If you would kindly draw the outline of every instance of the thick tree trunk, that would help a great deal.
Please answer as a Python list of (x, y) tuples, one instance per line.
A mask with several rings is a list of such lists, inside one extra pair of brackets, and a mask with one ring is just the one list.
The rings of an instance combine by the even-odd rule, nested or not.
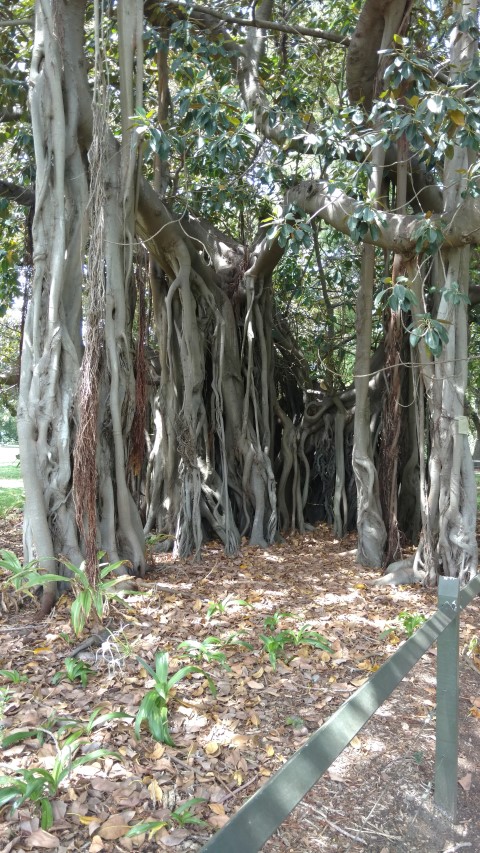
[[(129, 255), (120, 249), (127, 241), (121, 214), (127, 187), (119, 181), (120, 162), (112, 149), (107, 175), (88, 175), (85, 142), (91, 142), (92, 122), (85, 96), (86, 66), (83, 40), (85, 1), (59, 2), (54, 5), (38, 1), (36, 5), (36, 29), (31, 71), (31, 110), (37, 169), (36, 206), (33, 226), (34, 274), (23, 349), (18, 416), (20, 455), (25, 487), (25, 559), (37, 557), (45, 568), (55, 569), (54, 558), (60, 554), (79, 566), (84, 556), (84, 542), (78, 530), (72, 496), (75, 491), (71, 461), (78, 417), (76, 392), (82, 356), (81, 323), (88, 194), (88, 181), (103, 180), (109, 191), (105, 199), (104, 214), (108, 238), (104, 244), (106, 296), (105, 327), (105, 356), (100, 387), (100, 408), (98, 419), (101, 432), (97, 455), (99, 491), (97, 530), (93, 529), (93, 542), (113, 560), (119, 556), (130, 560), (135, 571), (144, 570), (143, 537), (137, 511), (126, 486), (125, 445), (133, 411), (130, 339), (131, 317), (127, 316)], [(42, 604), (45, 611), (52, 605), (55, 589), (47, 587)], [(76, 493), (77, 503), (83, 495)]]
[[(78, 69), (84, 68), (83, 35), (84, 2), (77, 1), (68, 5), (68, 26), (64, 3), (57, 3), (55, 15), (50, 4), (37, 2), (35, 37), (31, 69), (31, 111), (37, 170), (35, 215), (33, 224), (34, 270), (32, 293), (24, 336), (18, 411), (18, 429), (22, 474), (25, 486), (25, 555), (27, 560), (37, 557), (45, 568), (56, 570), (54, 559), (60, 552), (74, 563), (81, 560), (71, 492), (71, 435), (75, 422), (75, 391), (82, 351), (81, 328), (82, 260), (86, 235), (82, 227), (85, 217), (88, 195), (85, 161), (77, 140), (77, 120), (79, 108)], [(44, 592), (43, 608), (46, 612), (53, 602), (54, 590), (49, 586)]]

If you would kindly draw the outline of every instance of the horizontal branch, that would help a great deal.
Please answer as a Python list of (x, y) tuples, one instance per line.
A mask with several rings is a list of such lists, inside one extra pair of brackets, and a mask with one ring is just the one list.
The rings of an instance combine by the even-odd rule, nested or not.
[[(339, 189), (331, 189), (326, 181), (305, 181), (288, 191), (286, 199), (287, 204), (294, 204), (313, 218), (317, 217), (345, 235), (351, 236), (348, 220), (354, 215), (361, 222), (366, 203), (357, 201)], [(412, 215), (400, 215), (378, 209), (375, 225), (376, 233), (374, 237), (368, 232), (361, 238), (363, 242), (406, 256), (416, 253), (416, 245), (420, 236), (423, 223), (427, 223), (425, 218)], [(429, 224), (440, 228), (444, 237), (443, 246), (451, 248), (466, 245), (480, 245), (480, 204), (477, 199), (467, 198), (451, 215), (432, 215), (428, 220)]]
[(0, 123), (14, 123), (28, 119), (28, 114), (19, 112), (14, 110), (4, 110), (0, 112)]
[(4, 29), (12, 27), (21, 26), (34, 26), (34, 18), (32, 17), (28, 18), (16, 19), (15, 18), (9, 19), (0, 19), (0, 29)]
[[(276, 31), (296, 35), (300, 35), (320, 39), (339, 44), (346, 47), (349, 45), (350, 41), (349, 37), (341, 35), (335, 32), (301, 26), (302, 25), (290, 25), (283, 23), (270, 21), (257, 18), (250, 19), (246, 19), (240, 16), (231, 15), (221, 12), (210, 7), (199, 5), (194, 5), (189, 8), (190, 13), (198, 13), (205, 14), (222, 21), (244, 27), (252, 27), (260, 29)], [(171, 6), (180, 7), (184, 13), (185, 8), (179, 4), (168, 4)]]
[(10, 201), (14, 201), (19, 204), (28, 207), (34, 206), (35, 200), (35, 195), (30, 187), (24, 187), (5, 181), (0, 181), (0, 197), (8, 199)]
[(5, 374), (0, 374), (0, 387), (13, 387), (19, 384), (19, 371), (13, 371)]

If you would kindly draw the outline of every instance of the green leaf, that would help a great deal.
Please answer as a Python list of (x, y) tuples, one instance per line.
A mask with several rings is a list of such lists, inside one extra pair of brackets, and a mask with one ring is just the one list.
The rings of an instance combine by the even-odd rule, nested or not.
[(89, 722), (88, 728), (88, 732), (91, 732), (95, 728), (102, 725), (107, 722), (118, 719), (133, 720), (134, 718), (130, 715), (124, 712), (109, 712), (98, 716)]
[(71, 608), (71, 621), (74, 632), (78, 635), (82, 632), (84, 628), (86, 623), (86, 619), (84, 610), (82, 606), (82, 602), (78, 596), (73, 602)]
[(422, 336), (422, 335), (421, 331), (417, 328), (411, 332), (409, 337), (410, 347), (415, 348), (418, 344)]
[(2, 749), (8, 749), (13, 745), (18, 743), (24, 740), (33, 738), (37, 737), (41, 734), (38, 730), (34, 729), (32, 730), (23, 730), (19, 731), (6, 735), (2, 738), (1, 745)]
[(92, 591), (92, 599), (98, 618), (102, 620), (104, 608), (104, 597), (102, 593), (101, 589), (98, 588)]
[(48, 831), (53, 824), (54, 821), (53, 816), (53, 809), (51, 804), (49, 800), (43, 797), (40, 802), (41, 804), (41, 829)]
[(139, 708), (136, 719), (134, 728), (137, 739), (140, 737), (140, 727), (143, 720), (146, 720), (151, 734), (154, 739), (160, 742), (172, 746), (176, 746), (169, 733), (168, 724), (168, 710), (166, 702), (152, 690), (144, 697)]
[(140, 664), (145, 670), (147, 672), (151, 675), (153, 679), (157, 679), (157, 674), (152, 668), (144, 659), (139, 656), (137, 656), (137, 660)]
[(0, 669), (0, 675), (13, 683), (17, 684), (28, 681), (28, 677), (25, 675), (20, 673), (16, 670)]
[[(100, 577), (103, 578), (109, 574), (113, 573), (122, 566), (129, 565), (129, 562), (126, 560), (120, 560), (110, 564), (101, 565), (100, 570)], [(125, 574), (115, 579), (115, 582), (119, 582), (125, 578)]]
[(436, 333), (440, 339), (444, 344), (448, 344), (449, 339), (448, 334), (444, 326), (441, 322), (433, 320), (432, 325)]
[(183, 667), (178, 670), (169, 678), (168, 683), (169, 687), (171, 688), (184, 678), (191, 673), (203, 673), (203, 670), (199, 667), (195, 665), (191, 664)]
[(382, 301), (384, 296), (388, 291), (389, 290), (385, 289), (381, 291), (375, 296), (374, 303), (374, 308), (377, 309), (380, 305)]
[(87, 753), (84, 755), (76, 757), (71, 764), (71, 768), (74, 769), (85, 764), (91, 763), (99, 759), (110, 757), (114, 757), (121, 761), (122, 761), (122, 756), (118, 751), (100, 748)]
[(137, 835), (146, 833), (150, 833), (150, 838), (157, 832), (161, 829), (168, 825), (166, 821), (162, 821), (147, 821), (143, 823), (137, 824), (129, 829), (130, 830), (126, 833), (126, 837), (132, 837)]
[(166, 706), (166, 702), (154, 690), (150, 690), (143, 699), (139, 707), (135, 720), (134, 731), (138, 740), (140, 736), (140, 730), (142, 722), (145, 720), (149, 721), (152, 716), (156, 713), (156, 709), (161, 706)]
[(15, 785), (4, 786), (2, 783), (3, 780), (0, 779), (0, 808), (9, 803), (15, 804), (16, 798), (22, 798), (22, 791)]
[(157, 653), (155, 657), (155, 669), (154, 678), (162, 684), (166, 684), (168, 680), (169, 657), (168, 653)]

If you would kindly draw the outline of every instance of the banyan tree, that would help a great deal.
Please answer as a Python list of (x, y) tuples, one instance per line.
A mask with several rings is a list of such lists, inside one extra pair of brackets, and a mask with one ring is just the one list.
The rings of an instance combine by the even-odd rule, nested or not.
[[(472, 274), (480, 236), (477, 12), (474, 0), (447, 8), (402, 0), (366, 0), (360, 5), (260, 1), (250, 7), (213, 1), (209, 6), (148, 0), (36, 0), (28, 86), (35, 169), (31, 297), (23, 340), (18, 417), (21, 464), (25, 485), (25, 555), (58, 572), (59, 556), (85, 568), (94, 581), (100, 550), (109, 561), (126, 560), (133, 574), (145, 572), (145, 534), (153, 535), (181, 556), (200, 555), (203, 540), (214, 535), (234, 555), (245, 536), (252, 545), (269, 546), (281, 532), (326, 519), (339, 537), (356, 525), (360, 565), (407, 568), (413, 579), (432, 584), (439, 573), (467, 578), (476, 571), (475, 484), (466, 417), (469, 317), (479, 297)], [(336, 324), (342, 310), (350, 343), (352, 385), (335, 368)], [(320, 300), (305, 312), (301, 330), (293, 317), (287, 292), (301, 280)], [(54, 601), (55, 588), (47, 584), (42, 605), (46, 611)], [(414, 558), (402, 562), (402, 547), (417, 544)]]

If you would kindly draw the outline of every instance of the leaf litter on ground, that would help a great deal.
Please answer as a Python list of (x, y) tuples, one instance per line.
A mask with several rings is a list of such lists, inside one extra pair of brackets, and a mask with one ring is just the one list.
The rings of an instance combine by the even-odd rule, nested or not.
[[(303, 537), (293, 534), (268, 550), (244, 545), (239, 556), (227, 559), (218, 543), (207, 543), (202, 564), (177, 561), (167, 555), (157, 555), (152, 572), (136, 584), (135, 596), (110, 605), (108, 637), (100, 646), (88, 646), (74, 659), (86, 665), (78, 669), (67, 663), (78, 640), (71, 631), (69, 597), (64, 595), (49, 618), (39, 623), (30, 599), (0, 630), (2, 652), (0, 684), (5, 745), (0, 763), (0, 776), (51, 768), (67, 738), (81, 760), (71, 767), (51, 798), (52, 822), (46, 829), (40, 809), (27, 798), (11, 815), (5, 805), (0, 840), (5, 846), (18, 836), (25, 846), (68, 850), (83, 844), (88, 851), (136, 850), (147, 843), (155, 849), (199, 850), (212, 832), (224, 825), (242, 802), (279, 769), (298, 748), (406, 639), (404, 624), (418, 624), (436, 608), (436, 591), (402, 587), (376, 589), (369, 584), (378, 575), (355, 565), (354, 537), (332, 543), (330, 529), (322, 525)], [(155, 666), (160, 660), (165, 690), (161, 725), (141, 727), (137, 716), (147, 694), (155, 689)], [(462, 626), (464, 648), (473, 647), (468, 662), (473, 679), (480, 666), (474, 643), (477, 629), (470, 611)], [(409, 726), (433, 714), (435, 696), (425, 679)], [(334, 765), (327, 780), (330, 785), (353, 787), (354, 767)], [(366, 749), (362, 733), (350, 747), (358, 756)], [(480, 688), (471, 698), (472, 715), (480, 709)], [(343, 835), (330, 829), (338, 848)], [(434, 673), (433, 654), (426, 665)], [(338, 826), (342, 818), (335, 814), (331, 822)], [(276, 638), (276, 647), (261, 638)]]

